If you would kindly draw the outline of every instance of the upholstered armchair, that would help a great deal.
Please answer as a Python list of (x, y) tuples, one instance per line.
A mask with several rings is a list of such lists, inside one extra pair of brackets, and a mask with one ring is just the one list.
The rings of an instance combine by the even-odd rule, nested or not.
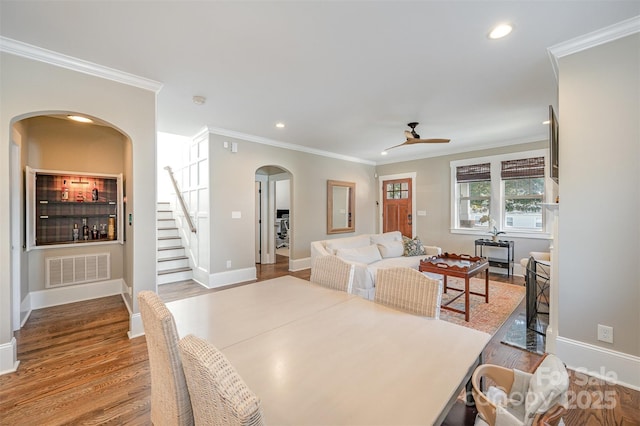
[(531, 251), (533, 252), (529, 252), (529, 257), (523, 258), (519, 261), (522, 267), (524, 272), (526, 273), (527, 266), (530, 259), (532, 257), (537, 261), (543, 261), (550, 262), (550, 253), (548, 252), (539, 252)]

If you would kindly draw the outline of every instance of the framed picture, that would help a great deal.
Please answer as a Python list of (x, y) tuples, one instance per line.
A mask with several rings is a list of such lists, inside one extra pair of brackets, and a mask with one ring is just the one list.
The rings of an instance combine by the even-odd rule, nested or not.
[(549, 133), (550, 155), (550, 176), (557, 184), (559, 181), (559, 127), (557, 118), (553, 109), (553, 105), (549, 105)]

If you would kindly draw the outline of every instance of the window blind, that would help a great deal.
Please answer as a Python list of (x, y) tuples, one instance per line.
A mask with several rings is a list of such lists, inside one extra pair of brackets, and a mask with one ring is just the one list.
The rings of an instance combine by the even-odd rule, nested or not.
[(535, 157), (533, 158), (520, 159), (516, 160), (502, 161), (501, 175), (502, 179), (511, 179), (528, 178), (545, 177), (545, 166), (544, 157)]
[(456, 178), (457, 182), (468, 182), (483, 181), (487, 181), (491, 180), (490, 167), (490, 163), (482, 163), (484, 164), (479, 164), (460, 166), (456, 167)]

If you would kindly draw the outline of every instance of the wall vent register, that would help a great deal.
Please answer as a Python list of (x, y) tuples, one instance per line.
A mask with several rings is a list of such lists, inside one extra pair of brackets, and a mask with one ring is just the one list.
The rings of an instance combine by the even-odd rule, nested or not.
[(49, 288), (107, 280), (110, 279), (110, 253), (96, 253), (98, 254), (67, 256), (48, 257), (45, 259), (46, 267), (46, 276), (45, 287)]

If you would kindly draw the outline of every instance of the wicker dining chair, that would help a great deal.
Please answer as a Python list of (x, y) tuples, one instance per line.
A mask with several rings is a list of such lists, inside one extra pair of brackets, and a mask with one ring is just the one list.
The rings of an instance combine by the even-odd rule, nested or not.
[(316, 257), (312, 266), (310, 281), (328, 288), (345, 292), (352, 293), (352, 285), (354, 273), (354, 266), (334, 255)]
[(404, 267), (378, 269), (376, 277), (376, 287), (374, 301), (379, 303), (417, 315), (439, 319), (442, 294), (442, 281), (430, 278), (415, 269)]
[(262, 411), (259, 399), (247, 386), (235, 369), (218, 349), (210, 343), (193, 335), (188, 335), (179, 342), (189, 392), (192, 396), (193, 412), (196, 425), (233, 426), (251, 426), (264, 424)]
[(178, 347), (179, 337), (173, 316), (156, 293), (149, 291), (141, 291), (138, 295), (139, 306), (146, 338), (151, 378), (151, 420), (154, 425), (193, 425), (194, 422), (191, 403)]

